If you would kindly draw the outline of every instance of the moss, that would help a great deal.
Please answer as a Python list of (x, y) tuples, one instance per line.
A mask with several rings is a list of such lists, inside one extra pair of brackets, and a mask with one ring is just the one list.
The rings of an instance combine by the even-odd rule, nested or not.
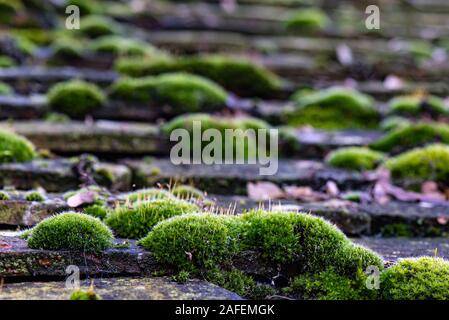
[(3, 191), (0, 191), (0, 201), (2, 201), (9, 200), (10, 198), (10, 197), (7, 192)]
[(352, 192), (348, 192), (343, 194), (342, 197), (345, 200), (356, 202), (360, 202), (362, 198), (362, 194), (361, 192), (353, 191)]
[(116, 177), (111, 169), (103, 167), (99, 167), (101, 168), (95, 168), (94, 173), (94, 177), (96, 181), (98, 181), (103, 184), (107, 184), (111, 185), (116, 181)]
[(286, 29), (290, 31), (299, 32), (303, 33), (323, 30), (330, 24), (330, 20), (328, 16), (322, 10), (315, 8), (308, 9), (303, 9), (295, 11), (290, 14), (286, 20), (284, 24)]
[(45, 201), (46, 199), (46, 197), (39, 191), (31, 191), (27, 193), (26, 192), (25, 199), (26, 201), (41, 202)]
[(408, 43), (408, 52), (419, 62), (425, 60), (431, 59), (433, 54), (433, 49), (432, 44), (426, 41), (413, 41)]
[(54, 36), (54, 33), (44, 29), (40, 26), (29, 26), (31, 27), (11, 29), (11, 35), (19, 38), (23, 38), (32, 43), (32, 45), (41, 46), (45, 46), (51, 43)]
[(393, 178), (409, 180), (417, 183), (425, 181), (434, 181), (443, 183), (447, 183), (449, 176), (449, 168), (447, 165), (449, 162), (449, 146), (438, 144), (434, 144), (423, 148), (416, 148), (389, 159), (385, 162), (385, 166), (391, 171)]
[(185, 72), (199, 75), (211, 79), (229, 90), (243, 96), (269, 96), (271, 93), (280, 89), (281, 83), (280, 79), (275, 75), (263, 67), (246, 59), (226, 56), (210, 55), (205, 56), (197, 56), (177, 58), (149, 59), (144, 60), (128, 59), (122, 59), (117, 62), (117, 66), (118, 71), (124, 74), (136, 77), (171, 72)]
[(414, 236), (413, 231), (411, 226), (405, 223), (392, 223), (384, 226), (381, 230), (381, 232), (382, 236), (387, 237), (412, 237)]
[(47, 95), (49, 104), (53, 109), (67, 114), (70, 116), (82, 116), (103, 105), (106, 99), (102, 91), (96, 85), (79, 80), (71, 80), (66, 82), (55, 84), (50, 90)]
[(70, 117), (64, 114), (53, 112), (48, 112), (44, 117), (44, 121), (51, 123), (66, 123), (70, 121)]
[[(168, 135), (174, 130), (180, 128), (188, 130), (190, 134), (190, 145), (193, 146), (193, 125), (197, 122), (201, 122), (201, 134), (208, 129), (216, 129), (221, 133), (222, 145), (221, 155), (222, 159), (226, 159), (226, 146), (230, 145), (226, 141), (226, 129), (233, 129), (234, 136), (232, 145), (233, 149), (234, 159), (247, 159), (256, 157), (258, 153), (257, 137), (261, 135), (257, 135), (257, 130), (261, 129), (265, 129), (267, 134), (265, 142), (269, 145), (269, 131), (270, 126), (264, 121), (254, 118), (247, 117), (231, 118), (213, 116), (208, 114), (196, 113), (198, 114), (183, 115), (173, 119), (161, 128), (162, 132)], [(256, 135), (254, 136), (247, 134), (249, 129), (255, 130)], [(202, 141), (202, 150), (211, 142)], [(243, 144), (243, 148), (239, 148), (240, 142)], [(220, 156), (214, 154), (214, 158)]]
[(121, 56), (144, 57), (157, 57), (165, 54), (160, 51), (151, 45), (145, 42), (135, 39), (112, 35), (108, 35), (96, 39), (91, 43), (90, 48), (93, 52), (102, 53), (106, 53)]
[(331, 267), (318, 273), (310, 273), (298, 276), (294, 279), (289, 287), (284, 290), (284, 292), (290, 295), (297, 296), (302, 299), (335, 300), (372, 300), (377, 298), (378, 294), (377, 290), (369, 290), (366, 286), (366, 281), (367, 277), (361, 269), (352, 277), (339, 274), (334, 268)]
[(186, 185), (180, 185), (178, 186), (177, 186), (171, 191), (173, 195), (179, 198), (184, 199), (188, 199), (192, 198), (197, 199), (204, 199), (205, 197), (204, 193), (198, 189), (194, 187)]
[(102, 36), (116, 34), (120, 32), (120, 26), (114, 20), (104, 16), (94, 15), (90, 15), (81, 19), (80, 24), (80, 32), (85, 35), (91, 38), (96, 38)]
[(154, 103), (162, 106), (167, 105), (172, 106), (176, 112), (192, 112), (206, 110), (212, 110), (225, 105), (227, 97), (227, 93), (219, 86), (207, 79), (198, 76), (181, 73), (171, 73), (153, 77), (148, 77), (136, 79), (131, 79), (127, 78), (121, 79), (114, 83), (111, 89), (111, 97), (120, 99), (125, 101), (139, 103)]
[(36, 157), (35, 147), (30, 141), (23, 137), (15, 134), (11, 132), (7, 131), (0, 130), (0, 163), (17, 162), (24, 162), (29, 161)]
[(6, 56), (0, 55), (0, 68), (7, 68), (16, 66), (16, 64), (15, 60), (8, 56)]
[(157, 176), (161, 174), (161, 169), (158, 167), (152, 167), (149, 172), (150, 175), (153, 176)]
[(131, 248), (131, 244), (129, 240), (125, 240), (120, 243), (114, 245), (114, 248), (119, 249), (127, 249)]
[(374, 149), (384, 151), (401, 151), (412, 148), (435, 142), (441, 142), (449, 145), (449, 125), (437, 123), (415, 123), (404, 126), (390, 132), (370, 145)]
[(89, 15), (94, 13), (96, 12), (98, 8), (98, 4), (96, 1), (88, 0), (65, 0), (64, 4), (64, 8), (70, 5), (77, 5), (80, 10), (81, 17), (82, 16)]
[(190, 273), (187, 271), (180, 271), (180, 272), (172, 277), (172, 280), (178, 283), (182, 284), (187, 282), (190, 276)]
[(131, 193), (126, 196), (126, 200), (130, 202), (149, 201), (147, 200), (163, 199), (172, 198), (172, 194), (169, 191), (157, 188), (150, 188), (146, 189), (143, 189), (135, 191)]
[(406, 118), (398, 116), (390, 116), (382, 120), (380, 124), (380, 128), (384, 131), (389, 131), (400, 128), (405, 127), (411, 124), (411, 121)]
[(196, 212), (200, 209), (195, 205), (181, 200), (166, 198), (168, 199), (160, 199), (135, 203), (130, 206), (119, 206), (106, 217), (105, 221), (114, 231), (118, 236), (126, 238), (138, 239), (143, 237), (159, 222), (174, 216), (179, 215)]
[(402, 259), (396, 264), (385, 270), (381, 275), (381, 280), (380, 285), (382, 297), (389, 300), (449, 300), (449, 264), (446, 260), (439, 258), (421, 257), (416, 259), (412, 258)]
[(86, 291), (83, 291), (79, 289), (74, 291), (71, 295), (70, 298), (70, 300), (101, 300), (101, 297), (97, 294), (96, 294), (94, 290), (90, 288)]
[(8, 24), (12, 23), (17, 14), (23, 9), (23, 5), (21, 1), (1, 0), (0, 1), (0, 22), (2, 22), (2, 24)]
[(254, 280), (243, 272), (239, 270), (234, 270), (226, 271), (215, 269), (217, 270), (209, 271), (205, 276), (206, 280), (243, 297), (250, 298), (255, 298), (251, 296), (255, 290), (256, 284)]
[(376, 168), (378, 164), (380, 164), (384, 158), (384, 154), (376, 151), (371, 150), (365, 147), (344, 147), (346, 148), (341, 148), (334, 151), (330, 152), (326, 158), (326, 163), (332, 167), (339, 168), (361, 171), (366, 170), (372, 170)]
[(68, 37), (57, 37), (50, 47), (55, 56), (63, 58), (75, 59), (83, 57), (83, 52), (86, 45), (80, 40)]
[(13, 94), (14, 92), (13, 88), (12, 87), (5, 83), (0, 82), (0, 96), (8, 96)]
[(445, 104), (443, 100), (435, 96), (431, 95), (424, 95), (417, 94), (413, 95), (401, 96), (391, 99), (388, 103), (389, 114), (396, 114), (410, 116), (416, 116), (423, 113), (429, 113), (432, 115), (445, 115), (449, 114), (449, 108)]
[(295, 101), (295, 109), (292, 111), (287, 111), (285, 115), (289, 124), (295, 126), (310, 125), (317, 128), (330, 129), (359, 128), (373, 128), (377, 126), (380, 118), (378, 111), (373, 106), (373, 101), (370, 97), (351, 89), (335, 87), (305, 95)]
[(109, 211), (109, 208), (103, 205), (93, 204), (95, 205), (90, 205), (86, 207), (82, 208), (84, 213), (94, 217), (98, 218), (102, 220), (106, 217)]
[(86, 252), (98, 252), (112, 247), (113, 236), (111, 230), (98, 219), (92, 217), (87, 215), (73, 212), (67, 212), (45, 219), (33, 228), (30, 236), (27, 241), (30, 248), (36, 249), (59, 250), (70, 250)]
[(244, 232), (240, 240), (243, 247), (259, 251), (264, 258), (277, 263), (287, 263), (296, 262), (307, 272), (317, 272), (325, 270), (329, 266), (335, 267), (338, 272), (351, 274), (356, 271), (359, 266), (363, 269), (370, 265), (383, 266), (382, 259), (371, 251), (362, 247), (354, 245), (340, 230), (323, 219), (311, 215), (294, 213), (253, 211), (241, 216)]
[(182, 270), (211, 269), (216, 266), (231, 258), (232, 252), (230, 252), (230, 241), (229, 230), (223, 218), (212, 214), (189, 214), (187, 215), (179, 215), (163, 221), (156, 225), (152, 231), (144, 238), (138, 242), (144, 248), (154, 253), (158, 261), (172, 265)]
[(31, 56), (34, 54), (37, 49), (37, 46), (31, 41), (26, 37), (17, 35), (15, 38), (16, 44), (18, 48), (22, 53), (26, 55)]

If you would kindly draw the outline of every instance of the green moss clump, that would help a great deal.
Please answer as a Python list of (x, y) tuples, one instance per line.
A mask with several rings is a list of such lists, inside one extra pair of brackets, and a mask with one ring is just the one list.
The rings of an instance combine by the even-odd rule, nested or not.
[(403, 223), (392, 223), (386, 225), (381, 229), (381, 233), (383, 237), (412, 237), (414, 236), (412, 228), (409, 224)]
[(412, 41), (408, 43), (408, 52), (419, 62), (420, 62), (431, 59), (433, 54), (434, 49), (433, 48), (431, 43), (426, 41)]
[(172, 280), (178, 283), (180, 283), (182, 284), (187, 282), (190, 276), (190, 273), (187, 271), (180, 271), (180, 272), (172, 277)]
[(12, 23), (17, 14), (23, 9), (23, 5), (21, 1), (15, 0), (17, 1), (5, 0), (0, 0), (0, 22), (2, 22), (2, 24), (8, 24)]
[(406, 118), (398, 116), (390, 116), (382, 120), (380, 124), (380, 128), (384, 131), (389, 131), (400, 128), (405, 127), (411, 124), (411, 121)]
[(0, 68), (7, 68), (11, 67), (16, 66), (16, 61), (10, 57), (8, 56), (6, 56), (0, 55)]
[[(251, 211), (237, 216), (220, 216), (212, 214), (193, 214), (176, 216), (158, 223), (138, 244), (155, 254), (158, 261), (172, 266), (179, 270), (192, 272), (203, 277), (209, 281), (250, 298), (273, 294), (273, 289), (256, 283), (253, 278), (244, 274), (245, 270), (237, 270), (233, 264), (234, 258), (243, 252), (249, 252), (262, 259), (269, 265), (275, 266), (280, 270), (294, 270), (296, 275), (305, 274), (319, 275), (331, 268), (340, 282), (336, 285), (347, 291), (347, 281), (350, 287), (361, 284), (357, 277), (359, 272), (369, 266), (375, 266), (383, 270), (383, 260), (376, 254), (370, 250), (352, 243), (344, 234), (331, 224), (320, 218), (305, 214), (277, 212)], [(328, 294), (343, 295), (338, 292)]]
[(85, 35), (91, 38), (96, 38), (102, 36), (116, 34), (120, 33), (120, 26), (114, 20), (104, 16), (94, 15), (90, 15), (81, 19), (80, 24), (80, 32)]
[(205, 110), (212, 110), (225, 105), (227, 98), (227, 94), (221, 87), (209, 80), (198, 76), (181, 73), (171, 73), (162, 75), (155, 77), (148, 77), (136, 79), (130, 79), (128, 78), (120, 79), (112, 85), (110, 96), (116, 98), (130, 102), (143, 103), (155, 103), (161, 105), (168, 105), (178, 112), (193, 112)]
[(102, 53), (106, 53), (115, 55), (120, 56), (143, 57), (154, 57), (163, 56), (164, 54), (156, 48), (149, 44), (145, 42), (134, 39), (117, 36), (113, 35), (109, 35), (98, 38), (91, 43), (90, 48), (93, 52)]
[(95, 204), (94, 205), (90, 205), (86, 207), (82, 208), (84, 213), (94, 217), (98, 218), (102, 220), (106, 217), (109, 211), (109, 208), (103, 205)]
[(392, 99), (388, 102), (389, 113), (410, 116), (416, 116), (422, 113), (429, 113), (432, 115), (445, 115), (449, 114), (449, 108), (445, 105), (444, 100), (432, 95), (425, 96), (423, 95), (409, 95), (407, 96), (402, 96), (396, 97)]
[(172, 194), (169, 191), (157, 188), (149, 188), (147, 189), (143, 189), (135, 191), (127, 195), (125, 199), (130, 202), (148, 201), (150, 200), (163, 199), (172, 198)]
[(46, 199), (46, 198), (41, 192), (37, 191), (31, 191), (27, 193), (26, 192), (25, 199), (26, 201), (41, 202), (45, 201)]
[(373, 149), (390, 152), (395, 151), (402, 151), (411, 148), (420, 146), (434, 142), (439, 142), (449, 144), (449, 125), (437, 123), (416, 123), (401, 127), (388, 133), (370, 145)]
[(246, 59), (234, 57), (214, 55), (206, 55), (204, 56), (197, 56), (177, 58), (149, 59), (144, 60), (126, 59), (122, 59), (117, 62), (117, 68), (120, 73), (136, 77), (171, 72), (185, 72), (199, 75), (211, 79), (229, 90), (242, 96), (255, 96), (262, 97), (269, 96), (272, 92), (280, 89), (281, 83), (280, 79), (275, 75), (265, 68)]
[(35, 147), (30, 141), (23, 137), (8, 131), (0, 130), (0, 163), (17, 162), (24, 162), (32, 160), (36, 157)]
[(367, 277), (360, 269), (353, 277), (342, 275), (337, 272), (331, 266), (329, 268), (318, 273), (310, 273), (298, 276), (294, 279), (289, 287), (284, 290), (284, 292), (290, 295), (296, 295), (302, 299), (335, 300), (373, 300), (378, 298), (378, 294), (377, 290), (369, 290), (365, 285)]
[(14, 92), (13, 88), (7, 84), (5, 83), (0, 82), (0, 96), (8, 96), (13, 94)]
[(173, 195), (179, 198), (184, 199), (189, 199), (191, 198), (200, 200), (205, 198), (205, 196), (203, 192), (196, 188), (188, 185), (181, 185), (177, 186), (171, 191)]
[(240, 240), (243, 247), (259, 251), (263, 257), (273, 262), (280, 263), (288, 263), (295, 262), (302, 267), (304, 272), (321, 272), (331, 265), (340, 273), (354, 274), (359, 267), (363, 269), (370, 265), (374, 265), (380, 268), (383, 266), (382, 259), (377, 255), (368, 249), (355, 245), (337, 228), (323, 219), (311, 215), (294, 213), (276, 212), (252, 211), (241, 216), (245, 230)]
[[(235, 148), (232, 151), (234, 155), (234, 159), (247, 159), (256, 157), (258, 153), (257, 134), (257, 130), (261, 129), (265, 129), (267, 135), (265, 141), (269, 145), (269, 131), (270, 126), (264, 121), (254, 118), (248, 117), (230, 118), (214, 116), (208, 114), (196, 113), (198, 114), (183, 115), (173, 119), (167, 123), (161, 128), (162, 132), (168, 135), (174, 130), (180, 128), (190, 131), (190, 145), (193, 146), (193, 127), (196, 122), (200, 122), (201, 126), (201, 134), (208, 129), (216, 129), (221, 133), (222, 145), (221, 155), (222, 159), (226, 159), (226, 145), (230, 145), (226, 143), (226, 129), (233, 129), (235, 136), (232, 138), (234, 143), (231, 145)], [(210, 143), (208, 142), (202, 142), (202, 150)], [(255, 135), (250, 135), (248, 130), (254, 130)], [(243, 148), (238, 147), (243, 144)]]
[(303, 95), (295, 101), (295, 109), (292, 111), (288, 111), (285, 115), (289, 124), (295, 126), (310, 125), (317, 128), (328, 129), (361, 128), (373, 128), (377, 126), (380, 118), (378, 111), (373, 106), (373, 99), (352, 89), (350, 89), (336, 87)]
[(88, 15), (90, 15), (96, 12), (98, 8), (98, 4), (96, 1), (88, 0), (65, 0), (64, 7), (64, 8), (70, 5), (77, 5), (80, 10), (80, 12), (81, 16)]
[(150, 233), (146, 237), (139, 241), (139, 244), (148, 250), (154, 253), (158, 261), (172, 265), (182, 270), (210, 269), (222, 263), (226, 260), (231, 258), (232, 255), (230, 242), (233, 240), (230, 237), (229, 230), (223, 218), (219, 216), (211, 214), (189, 214), (187, 215), (179, 215), (167, 220), (158, 223)]
[(449, 262), (441, 258), (421, 257), (419, 258), (410, 258), (399, 260), (398, 263), (385, 270), (381, 275), (380, 282), (380, 287), (383, 299), (392, 300), (449, 300)]
[(385, 166), (391, 171), (393, 178), (408, 180), (412, 182), (419, 183), (425, 181), (434, 181), (443, 183), (447, 183), (449, 176), (449, 166), (447, 165), (449, 162), (449, 146), (438, 144), (434, 144), (423, 148), (416, 148), (389, 159), (385, 162)]
[(105, 103), (106, 99), (101, 89), (94, 84), (79, 80), (71, 80), (66, 82), (55, 84), (49, 91), (47, 95), (49, 104), (54, 110), (62, 112), (74, 117), (83, 116), (96, 108), (100, 107)]
[(239, 270), (235, 270), (225, 271), (216, 269), (208, 272), (205, 276), (206, 280), (219, 286), (230, 291), (238, 294), (238, 295), (252, 299), (253, 297), (253, 293), (256, 289), (256, 284), (254, 280), (243, 272)]
[(340, 168), (359, 171), (368, 170), (372, 170), (376, 168), (378, 164), (380, 164), (384, 158), (384, 154), (376, 151), (371, 150), (365, 147), (344, 147), (346, 148), (341, 148), (334, 151), (330, 152), (326, 158), (326, 163), (331, 166), (336, 168)]
[(51, 123), (66, 123), (70, 121), (70, 117), (64, 114), (55, 112), (50, 112), (46, 114), (45, 115), (43, 120), (46, 122)]
[(113, 243), (113, 236), (110, 229), (98, 219), (84, 214), (72, 212), (67, 212), (45, 219), (33, 228), (31, 234), (27, 240), (29, 247), (35, 249), (60, 250), (71, 250), (85, 252), (98, 252), (112, 247)]
[(298, 10), (290, 14), (284, 24), (287, 30), (297, 32), (304, 33), (324, 30), (330, 24), (330, 20), (328, 16), (322, 10), (315, 8), (306, 9)]
[(10, 196), (4, 191), (0, 191), (0, 201), (2, 201), (9, 200), (10, 198)]
[(188, 202), (175, 199), (165, 198), (167, 199), (160, 199), (135, 203), (130, 206), (119, 206), (108, 215), (105, 220), (106, 224), (110, 226), (119, 237), (138, 239), (144, 237), (155, 225), (161, 221), (177, 215), (192, 213), (197, 211), (200, 209), (195, 205)]
[(71, 300), (101, 300), (101, 298), (98, 294), (97, 295), (93, 289), (89, 288), (89, 290), (85, 291), (79, 290), (81, 289), (76, 290), (71, 294), (70, 299)]
[(84, 43), (77, 39), (72, 38), (68, 37), (57, 37), (51, 45), (51, 49), (53, 52), (54, 56), (64, 58), (75, 59), (83, 57), (84, 46), (85, 47)]

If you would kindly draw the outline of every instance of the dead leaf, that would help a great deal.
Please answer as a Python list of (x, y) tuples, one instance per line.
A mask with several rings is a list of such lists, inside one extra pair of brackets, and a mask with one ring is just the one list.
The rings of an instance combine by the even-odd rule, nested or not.
[(334, 197), (338, 196), (340, 192), (338, 187), (337, 184), (333, 181), (330, 180), (326, 182), (325, 189), (327, 194)]
[(431, 202), (438, 202), (445, 201), (445, 195), (437, 191), (431, 191), (438, 188), (430, 182), (425, 185), (421, 187), (430, 192), (427, 194), (414, 192), (405, 190), (397, 186), (395, 186), (391, 183), (390, 174), (388, 170), (382, 169), (377, 172), (378, 176), (378, 179), (373, 189), (373, 195), (375, 200), (380, 204), (386, 204), (389, 200), (390, 196), (398, 200), (408, 202), (418, 201)]
[(68, 206), (75, 208), (80, 206), (84, 204), (89, 204), (93, 203), (96, 199), (96, 193), (91, 191), (87, 191), (85, 192), (81, 192), (74, 195), (68, 198), (67, 201)]
[(447, 216), (440, 216), (437, 218), (437, 222), (441, 225), (446, 225), (449, 221), (449, 217)]
[(438, 185), (436, 182), (432, 181), (426, 181), (422, 183), (421, 188), (421, 193), (426, 194), (437, 192), (438, 192)]
[(324, 200), (329, 198), (329, 196), (323, 193), (317, 192), (312, 189), (312, 188), (305, 186), (306, 187), (294, 186), (287, 186), (283, 188), (288, 197), (307, 202), (311, 202)]
[(38, 261), (39, 265), (40, 265), (46, 268), (50, 267), (52, 264), (51, 260), (50, 260), (46, 258), (42, 259), (39, 259)]
[(278, 199), (284, 198), (285, 196), (284, 192), (276, 184), (269, 182), (261, 182), (251, 183), (251, 182), (247, 184), (247, 193), (250, 199), (260, 201)]
[(13, 247), (8, 243), (3, 241), (2, 241), (0, 241), (0, 249), (9, 249)]

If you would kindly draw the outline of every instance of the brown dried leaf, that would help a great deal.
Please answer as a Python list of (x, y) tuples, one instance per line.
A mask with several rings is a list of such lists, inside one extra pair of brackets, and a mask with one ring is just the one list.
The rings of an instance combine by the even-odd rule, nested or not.
[(8, 243), (3, 241), (2, 241), (0, 241), (0, 249), (9, 249), (13, 247)]
[(96, 193), (91, 191), (86, 191), (88, 192), (81, 192), (74, 195), (67, 199), (67, 203), (69, 207), (75, 208), (80, 206), (84, 204), (88, 204), (93, 203), (96, 199)]
[(285, 196), (284, 192), (276, 184), (269, 182), (261, 182), (251, 183), (251, 182), (247, 184), (247, 193), (250, 199), (260, 201), (278, 199), (284, 198)]
[(439, 191), (438, 189), (438, 185), (436, 182), (432, 181), (426, 181), (421, 184), (421, 193), (426, 194), (437, 192)]
[(283, 188), (285, 192), (289, 197), (307, 202), (311, 202), (324, 200), (329, 198), (329, 196), (323, 193), (313, 191), (313, 189), (309, 187), (289, 186), (287, 186)]

